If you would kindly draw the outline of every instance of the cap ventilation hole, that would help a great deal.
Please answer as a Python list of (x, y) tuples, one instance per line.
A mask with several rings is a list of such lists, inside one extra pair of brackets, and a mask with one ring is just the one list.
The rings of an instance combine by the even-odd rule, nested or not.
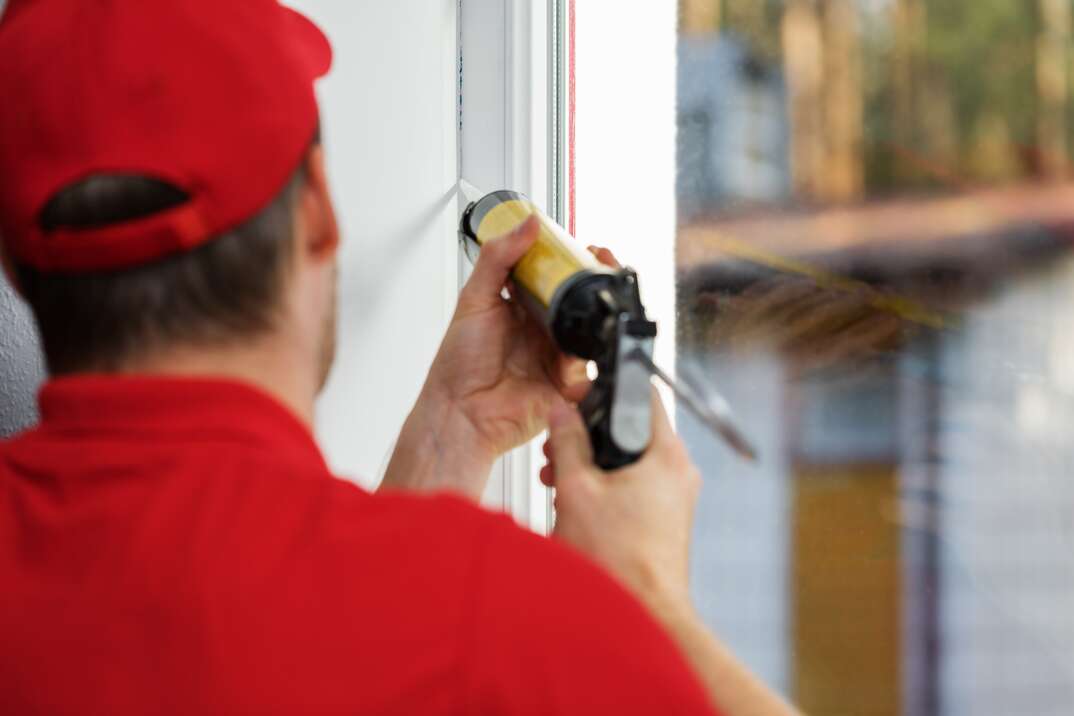
[(151, 177), (118, 174), (114, 175), (95, 175), (71, 185), (54, 195), (39, 214), (39, 226), (44, 233), (60, 230), (93, 230), (148, 217), (171, 209), (190, 201), (190, 195), (172, 184)]

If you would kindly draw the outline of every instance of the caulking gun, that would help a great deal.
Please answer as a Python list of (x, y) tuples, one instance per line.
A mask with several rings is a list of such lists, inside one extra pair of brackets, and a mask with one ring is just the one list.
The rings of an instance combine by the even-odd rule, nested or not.
[(460, 190), (468, 204), (460, 220), (460, 238), (469, 258), (474, 261), (482, 245), (512, 231), (532, 215), (538, 217), (539, 238), (516, 265), (511, 276), (518, 290), (516, 298), (542, 324), (562, 352), (595, 363), (598, 374), (580, 409), (589, 432), (596, 464), (607, 470), (627, 466), (641, 457), (651, 441), (651, 375), (666, 383), (686, 407), (742, 457), (754, 461), (756, 453), (735, 425), (726, 400), (711, 394), (706, 401), (694, 387), (677, 382), (652, 361), (657, 324), (649, 319), (642, 303), (637, 273), (631, 269), (611, 269), (600, 262), (523, 194), (505, 190), (484, 194), (466, 181), (460, 181)]

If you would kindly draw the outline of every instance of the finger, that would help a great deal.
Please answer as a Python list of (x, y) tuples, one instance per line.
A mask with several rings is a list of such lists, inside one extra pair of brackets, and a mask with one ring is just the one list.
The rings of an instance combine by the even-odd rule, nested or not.
[(587, 379), (581, 381), (570, 385), (564, 386), (560, 391), (561, 397), (568, 402), (577, 404), (583, 401), (592, 388), (592, 382)]
[(589, 253), (593, 254), (601, 263), (612, 268), (617, 269), (623, 268), (623, 266), (612, 252), (613, 251), (602, 246), (589, 246)]
[(577, 403), (581, 402), (590, 390), (591, 382), (587, 373), (587, 364), (584, 360), (564, 355), (557, 350), (554, 357), (554, 371), (551, 375), (562, 397), (568, 402)]
[(539, 475), (540, 480), (543, 485), (550, 488), (555, 488), (555, 470), (554, 463), (550, 463), (541, 468)]
[(556, 369), (558, 373), (558, 380), (561, 385), (570, 385), (587, 380), (587, 362), (582, 359), (566, 355), (556, 350)]
[(532, 320), (528, 313), (522, 304), (517, 298), (520, 290), (512, 278), (508, 278), (505, 284), (504, 290), (509, 302), (512, 313), (519, 322), (527, 323)]
[(539, 235), (539, 223), (536, 216), (531, 215), (518, 227), (507, 235), (487, 242), (482, 248), (472, 274), (460, 295), (459, 306), (465, 310), (479, 310), (500, 305), (502, 298), (501, 293), (513, 267), (536, 241)]
[(565, 474), (589, 469), (593, 467), (593, 456), (588, 434), (580, 415), (575, 408), (564, 402), (559, 402), (553, 408), (550, 415), (550, 440), (552, 448), (552, 457), (555, 463), (557, 472)]

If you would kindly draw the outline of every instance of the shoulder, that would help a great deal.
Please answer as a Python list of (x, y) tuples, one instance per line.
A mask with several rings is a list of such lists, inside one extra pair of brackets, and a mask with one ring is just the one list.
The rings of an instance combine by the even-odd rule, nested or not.
[(606, 571), (564, 543), (528, 532), (503, 519), (489, 520), (484, 533), (485, 547), (473, 586), (472, 628), (475, 647), (468, 654), (469, 694), (476, 711), (493, 704), (506, 705), (510, 711), (544, 714), (590, 712), (693, 714), (711, 714), (705, 693), (677, 647), (644, 607)]
[(39, 440), (42, 433), (40, 427), (35, 426), (22, 431), (10, 434), (6, 436), (0, 433), (0, 458), (6, 455), (21, 450), (26, 449), (27, 446), (31, 446), (35, 440)]
[[(590, 712), (708, 713), (703, 695), (676, 647), (637, 601), (606, 572), (568, 546), (518, 527), (510, 517), (492, 513), (452, 495), (418, 496), (405, 493), (371, 494), (352, 484), (333, 479), (312, 481), (289, 495), (277, 492), (258, 512), (274, 510), (273, 529), (254, 543), (244, 542), (244, 572), (261, 552), (262, 579), (246, 585), (267, 596), (262, 609), (242, 615), (241, 622), (286, 612), (289, 624), (301, 625), (301, 635), (279, 635), (279, 621), (250, 623), (249, 633), (276, 634), (281, 640), (311, 648), (339, 650), (347, 662), (389, 680), (450, 672), (467, 710), (544, 714)], [(399, 673), (382, 670), (381, 664), (409, 665)]]
[(388, 539), (397, 545), (399, 540), (433, 541), (456, 544), (481, 541), (483, 533), (491, 529), (514, 526), (508, 518), (489, 512), (468, 500), (450, 493), (422, 494), (394, 491), (370, 492), (346, 480), (331, 478), (326, 485), (326, 497), (332, 501), (333, 508), (328, 516), (328, 524), (341, 531), (340, 535), (352, 532), (364, 540)]

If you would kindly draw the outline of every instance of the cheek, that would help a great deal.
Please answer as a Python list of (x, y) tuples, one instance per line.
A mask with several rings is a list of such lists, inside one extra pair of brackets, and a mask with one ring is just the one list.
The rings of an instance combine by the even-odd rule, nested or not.
[(321, 302), (322, 328), (325, 340), (333, 340), (337, 329), (339, 308), (338, 303), (338, 271), (333, 271), (332, 275), (325, 283), (325, 291), (322, 295)]
[(329, 300), (329, 314), (334, 330), (337, 323), (337, 319), (339, 310), (339, 274), (338, 265), (333, 267)]
[(318, 272), (312, 279), (313, 283), (309, 295), (312, 310), (322, 319), (322, 323), (333, 318), (337, 312), (338, 290), (338, 269), (327, 267), (323, 270)]

